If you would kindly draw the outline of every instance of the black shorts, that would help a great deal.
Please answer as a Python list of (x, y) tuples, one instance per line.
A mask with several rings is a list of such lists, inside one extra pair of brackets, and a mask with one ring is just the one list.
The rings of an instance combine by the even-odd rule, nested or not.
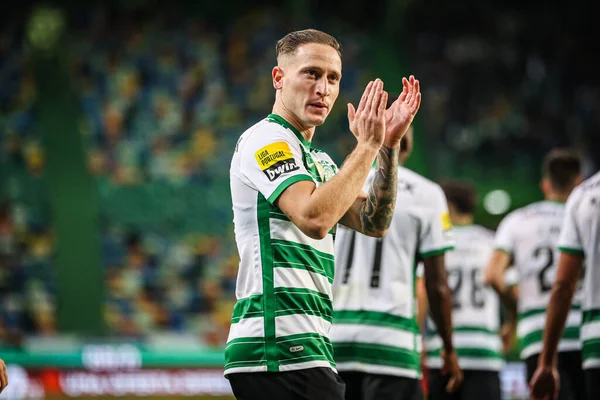
[(429, 388), (428, 400), (502, 400), (502, 396), (499, 372), (483, 370), (463, 370), (464, 378), (464, 382), (457, 392), (453, 393), (447, 393), (446, 388), (449, 379), (449, 375), (443, 376), (440, 369), (430, 369), (428, 377)]
[(344, 400), (345, 384), (339, 376), (329, 368), (320, 367), (294, 371), (272, 372), (234, 373), (227, 375), (234, 394), (237, 400), (276, 400), (280, 399), (293, 400)]
[(584, 370), (585, 382), (587, 396), (587, 400), (598, 399), (600, 391), (600, 368), (593, 368)]
[(346, 400), (422, 400), (423, 396), (419, 379), (400, 377), (396, 376), (373, 374), (361, 372), (344, 372), (340, 371), (340, 375), (346, 384)]
[[(558, 352), (558, 368), (560, 376), (560, 387), (559, 398), (569, 400), (583, 400), (586, 398), (585, 393), (586, 384), (582, 367), (581, 353), (578, 351)], [(525, 361), (527, 374), (527, 383), (530, 382), (537, 367), (539, 354), (528, 357)]]

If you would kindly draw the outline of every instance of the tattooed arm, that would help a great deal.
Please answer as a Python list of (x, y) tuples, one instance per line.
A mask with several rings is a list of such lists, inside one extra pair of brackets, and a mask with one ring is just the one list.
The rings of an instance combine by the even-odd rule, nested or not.
[(378, 154), (377, 159), (376, 171), (368, 194), (361, 193), (348, 211), (340, 221), (340, 223), (352, 229), (369, 236), (382, 237), (386, 232), (390, 224), (393, 214), (396, 200), (397, 190), (397, 171), (399, 147), (391, 147), (382, 146)]

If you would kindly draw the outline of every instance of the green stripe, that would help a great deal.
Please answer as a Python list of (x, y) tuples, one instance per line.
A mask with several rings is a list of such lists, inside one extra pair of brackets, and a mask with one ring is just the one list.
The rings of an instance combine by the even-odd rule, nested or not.
[[(543, 341), (543, 329), (532, 332), (524, 336), (521, 340), (522, 349), (532, 345)], [(566, 327), (561, 338), (567, 340), (579, 340), (580, 334), (580, 327)]]
[(312, 290), (301, 288), (276, 288), (274, 292), (276, 303), (276, 309), (275, 314), (277, 317), (294, 314), (305, 314), (318, 316), (331, 323), (332, 321), (333, 309), (331, 300), (328, 295)]
[[(530, 309), (523, 312), (519, 313), (518, 320), (520, 321), (527, 318), (538, 315), (544, 314), (548, 311), (547, 310), (546, 308), (540, 308), (536, 309)], [(581, 306), (578, 304), (573, 304), (571, 307), (571, 311), (577, 311), (581, 310)]]
[(277, 212), (271, 211), (273, 212), (270, 212), (269, 216), (271, 219), (275, 219), (289, 222), (290, 220), (286, 215), (281, 212)]
[(361, 362), (369, 364), (388, 366), (413, 370), (420, 371), (419, 358), (418, 352), (385, 345), (349, 342), (335, 342), (334, 349), (335, 359), (337, 363), (350, 362)]
[(510, 250), (505, 248), (499, 247), (497, 247), (494, 249), (505, 253), (511, 256), (512, 256), (512, 250)]
[(363, 310), (336, 310), (334, 313), (334, 323), (338, 324), (342, 323), (349, 324), (360, 324), (378, 326), (389, 327), (414, 333), (418, 333), (418, 328), (414, 318), (408, 318), (388, 313)]
[[(283, 365), (305, 362), (323, 360), (329, 362), (332, 367), (335, 368), (333, 346), (329, 338), (320, 335), (315, 333), (310, 334), (305, 334), (293, 335), (277, 338), (278, 347), (281, 361)], [(302, 346), (303, 350), (293, 352), (290, 350), (294, 348), (298, 349), (298, 346)]]
[[(456, 347), (456, 352), (459, 358), (476, 358), (485, 359), (483, 358), (492, 359), (504, 359), (501, 353), (492, 350), (479, 348), (474, 348)], [(436, 350), (427, 351), (427, 357), (439, 357), (441, 348)]]
[(293, 184), (300, 181), (313, 181), (312, 177), (306, 174), (296, 174), (286, 179), (281, 183), (277, 187), (272, 193), (267, 200), (269, 203), (273, 204), (285, 189), (286, 189)]
[(600, 321), (600, 309), (592, 309), (590, 310), (584, 310), (583, 313), (582, 320), (582, 324), (594, 322), (596, 321)]
[(270, 204), (259, 191), (258, 195), (257, 212), (257, 218), (259, 234), (262, 271), (264, 318), (264, 327), (267, 367), (268, 372), (277, 372), (279, 369), (277, 359), (277, 349), (275, 341), (275, 318), (276, 300), (274, 294), (273, 251), (270, 240), (270, 234), (269, 213), (273, 207)]
[(421, 258), (427, 258), (443, 254), (446, 252), (454, 249), (454, 246), (448, 246), (443, 248), (420, 253)]
[(592, 339), (584, 340), (582, 344), (582, 358), (585, 360), (595, 358), (600, 358), (600, 338), (594, 338)]
[(257, 294), (237, 301), (233, 309), (232, 318), (232, 323), (237, 323), (242, 318), (249, 318), (262, 317), (264, 316), (263, 303), (263, 298), (262, 294)]
[(275, 265), (279, 267), (301, 268), (313, 272), (320, 274), (326, 277), (332, 282), (334, 277), (335, 265), (333, 255), (322, 252), (315, 249), (310, 246), (293, 242), (273, 239), (272, 242), (272, 249)]
[[(328, 338), (315, 333), (300, 334), (275, 338), (277, 358), (281, 364), (290, 364), (321, 360), (329, 362), (331, 366), (335, 368), (333, 353), (333, 346), (331, 342)], [(225, 369), (233, 368), (243, 366), (252, 366), (269, 364), (264, 360), (265, 350), (264, 342), (259, 338), (248, 337), (236, 339), (228, 343), (225, 352), (227, 360), (244, 360), (240, 363), (236, 362), (229, 362), (225, 364)]]
[[(227, 343), (225, 350), (225, 369), (237, 367), (254, 366), (267, 364), (265, 357), (265, 342), (263, 338), (247, 337), (233, 339)], [(251, 363), (251, 365), (246, 364)]]
[(581, 249), (577, 249), (559, 246), (558, 249), (561, 253), (562, 252), (573, 255), (584, 257), (584, 251)]
[[(491, 335), (496, 336), (499, 334), (498, 330), (492, 330), (486, 327), (464, 326), (452, 326), (453, 333), (482, 333)], [(439, 335), (438, 334), (437, 330), (432, 330), (431, 333), (428, 332), (427, 336), (430, 337)]]

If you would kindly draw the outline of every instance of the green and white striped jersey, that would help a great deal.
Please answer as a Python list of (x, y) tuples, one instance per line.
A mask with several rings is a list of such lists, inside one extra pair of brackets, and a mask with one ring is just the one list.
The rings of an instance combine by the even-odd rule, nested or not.
[(574, 189), (567, 202), (565, 216), (559, 241), (559, 250), (566, 253), (579, 254), (585, 257), (585, 270), (583, 286), (583, 292), (581, 304), (583, 312), (581, 330), (583, 369), (600, 368), (600, 171)]
[(230, 180), (236, 241), (240, 258), (236, 289), (237, 302), (234, 307), (230, 332), (225, 351), (225, 375), (238, 372), (285, 371), (319, 367), (335, 368), (332, 345), (329, 336), (333, 316), (331, 287), (334, 274), (334, 230), (322, 240), (311, 239), (295, 226), (274, 203), (280, 194), (293, 183), (304, 180), (313, 181), (318, 186), (337, 174), (337, 167), (328, 155), (312, 148), (300, 133), (280, 116), (272, 114), (244, 132), (237, 143), (230, 170)]
[[(420, 365), (419, 361), (421, 342), (415, 318), (415, 267), (417, 255), (427, 257), (447, 251), (454, 245), (449, 234), (450, 224), (445, 196), (438, 185), (403, 167), (399, 167), (397, 205), (390, 228), (382, 239), (371, 238), (340, 226), (335, 244), (336, 260), (336, 277), (333, 288), (334, 300), (334, 322), (331, 336), (334, 346), (336, 363), (340, 371), (355, 371), (415, 378), (420, 377)], [(366, 192), (374, 176), (373, 170), (368, 178), (364, 188)]]
[[(519, 316), (517, 335), (521, 343), (521, 356), (523, 360), (542, 351), (542, 337), (551, 290), (555, 278), (558, 255), (557, 247), (565, 210), (565, 204), (552, 201), (540, 201), (514, 211), (505, 217), (497, 229), (495, 247), (511, 255), (519, 276), (519, 291), (518, 310)], [(579, 306), (581, 291), (579, 291), (567, 320), (566, 328), (558, 347), (558, 351), (575, 351), (580, 349), (579, 332), (581, 317)]]
[[(448, 274), (448, 284), (452, 291), (453, 301), (452, 319), (453, 323), (453, 343), (459, 358), (459, 365), (466, 370), (483, 370), (500, 371), (505, 364), (501, 351), (501, 340), (499, 336), (500, 316), (500, 306), (497, 294), (489, 287), (483, 285), (483, 275), (494, 247), (494, 234), (486, 228), (476, 225), (465, 225), (453, 227), (455, 249), (446, 254), (445, 261)], [(432, 321), (428, 318), (425, 346), (427, 354), (426, 365), (430, 368), (442, 368), (440, 353), (443, 343)]]

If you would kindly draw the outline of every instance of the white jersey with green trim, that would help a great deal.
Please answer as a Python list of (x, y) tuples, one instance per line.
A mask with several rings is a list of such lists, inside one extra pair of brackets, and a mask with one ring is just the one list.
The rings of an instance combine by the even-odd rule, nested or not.
[(332, 345), (329, 336), (333, 316), (332, 303), (332, 287), (334, 272), (334, 230), (321, 240), (315, 240), (306, 235), (274, 204), (279, 195), (292, 184), (303, 180), (312, 181), (318, 186), (337, 174), (337, 167), (327, 154), (311, 148), (302, 135), (280, 116), (272, 114), (244, 132), (239, 139), (231, 162), (230, 179), (236, 241), (240, 259), (236, 288), (236, 299), (229, 336), (225, 351), (225, 373), (270, 371), (275, 372), (320, 367), (329, 367), (335, 370)]
[(567, 202), (565, 216), (559, 241), (559, 251), (584, 256), (584, 272), (583, 291), (581, 303), (582, 315), (581, 333), (583, 369), (600, 368), (600, 171), (574, 189)]
[[(558, 258), (558, 251), (557, 247), (565, 210), (563, 203), (546, 200), (534, 203), (514, 211), (506, 216), (499, 226), (496, 235), (495, 247), (511, 255), (519, 277), (519, 291), (518, 308), (519, 318), (517, 332), (521, 345), (521, 355), (522, 360), (541, 352), (543, 331), (546, 319), (546, 311), (555, 277)], [(579, 304), (581, 291), (579, 291), (568, 317), (566, 327), (558, 348), (560, 352), (580, 350), (579, 329), (581, 321), (581, 313)]]
[[(336, 276), (333, 287), (334, 301), (334, 322), (331, 335), (334, 346), (337, 368), (342, 371), (356, 371), (413, 378), (420, 377), (419, 359), (421, 343), (415, 318), (415, 268), (417, 256), (426, 258), (446, 251), (454, 246), (449, 232), (450, 226), (446, 199), (439, 185), (403, 167), (399, 167), (397, 203), (391, 225), (386, 235), (381, 239), (372, 238), (340, 226), (335, 244), (336, 264)], [(375, 175), (375, 171), (371, 171), (364, 188), (366, 193)]]
[[(446, 253), (445, 261), (448, 274), (448, 284), (452, 291), (453, 343), (459, 358), (459, 363), (463, 369), (483, 371), (500, 371), (504, 365), (501, 341), (499, 334), (500, 320), (500, 305), (498, 297), (491, 287), (484, 287), (483, 280), (484, 271), (494, 248), (494, 233), (482, 226), (474, 225), (454, 226), (453, 230), (455, 249)], [(425, 345), (427, 354), (426, 365), (430, 368), (442, 368), (442, 362), (440, 355), (443, 343), (432, 321), (428, 319)]]

